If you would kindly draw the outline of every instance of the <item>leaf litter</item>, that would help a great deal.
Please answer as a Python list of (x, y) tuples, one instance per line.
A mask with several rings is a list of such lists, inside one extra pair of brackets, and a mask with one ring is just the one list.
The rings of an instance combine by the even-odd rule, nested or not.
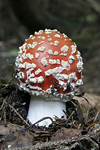
[[(86, 93), (76, 93), (76, 94), (72, 100), (67, 102), (66, 103), (67, 112), (63, 112), (66, 114), (67, 118), (59, 118), (55, 115), (55, 121), (52, 120), (49, 116), (42, 118), (37, 122), (31, 125), (27, 119), (28, 105), (29, 105), (30, 95), (19, 90), (16, 84), (3, 82), (4, 83), (0, 85), (0, 99), (2, 99), (2, 101), (0, 107), (0, 149), (4, 150), (10, 148), (10, 149), (21, 150), (37, 149), (42, 150), (53, 150), (51, 149), (59, 150), (63, 149), (64, 150), (68, 149), (69, 150), (77, 149), (82, 150), (87, 149), (99, 149), (100, 147), (100, 112), (99, 107), (100, 101), (100, 97)], [(46, 119), (50, 119), (52, 122), (49, 126), (49, 127), (36, 126), (37, 123), (42, 121)]]

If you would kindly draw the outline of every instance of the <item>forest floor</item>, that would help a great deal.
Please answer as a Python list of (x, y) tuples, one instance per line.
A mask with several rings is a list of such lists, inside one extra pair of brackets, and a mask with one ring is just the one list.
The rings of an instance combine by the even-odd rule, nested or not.
[(99, 150), (100, 148), (100, 97), (93, 94), (85, 93), (76, 93), (72, 100), (67, 102), (66, 103), (67, 112), (65, 112), (67, 118), (59, 118), (55, 116), (55, 120), (53, 120), (48, 116), (39, 120), (39, 122), (48, 119), (52, 120), (52, 123), (48, 126), (50, 127), (45, 127), (39, 126), (34, 123), (35, 124), (30, 124), (27, 119), (27, 112), (28, 108), (27, 108), (30, 97), (29, 95), (23, 92), (18, 90), (18, 88), (16, 84), (10, 83), (11, 84), (2, 85), (0, 88), (2, 95), (0, 95), (0, 100), (2, 101), (0, 105), (0, 121), (1, 119), (0, 126), (0, 149), (5, 150), (5, 149), (26, 150), (39, 150), (54, 150), (52, 149), (59, 150), (93, 150)]

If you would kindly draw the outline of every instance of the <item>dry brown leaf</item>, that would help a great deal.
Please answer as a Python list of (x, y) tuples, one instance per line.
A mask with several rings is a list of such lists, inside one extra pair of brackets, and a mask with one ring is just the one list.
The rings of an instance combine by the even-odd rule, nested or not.
[[(0, 149), (8, 149), (9, 145), (11, 149), (16, 148), (28, 146), (31, 146), (32, 144), (33, 136), (28, 133), (27, 131), (23, 130), (24, 128), (18, 125), (14, 124), (7, 124), (7, 127), (4, 127), (4, 125), (0, 125), (0, 134), (2, 134), (3, 142), (0, 143)], [(22, 132), (18, 132), (20, 131), (22, 130)]]
[(69, 128), (71, 129), (63, 127), (61, 129), (57, 130), (51, 138), (51, 140), (52, 142), (62, 140), (69, 139), (67, 138), (73, 137), (79, 135), (81, 135), (82, 130), (81, 129), (77, 129)]
[[(100, 96), (94, 95), (94, 94), (86, 93), (83, 95), (83, 97), (74, 96), (74, 98), (73, 99), (78, 100), (80, 104), (85, 108), (91, 108), (90, 104), (92, 105), (92, 107), (95, 107), (97, 108), (100, 109)], [(86, 98), (90, 102), (88, 103), (84, 98)], [(89, 103), (91, 103), (89, 104)]]

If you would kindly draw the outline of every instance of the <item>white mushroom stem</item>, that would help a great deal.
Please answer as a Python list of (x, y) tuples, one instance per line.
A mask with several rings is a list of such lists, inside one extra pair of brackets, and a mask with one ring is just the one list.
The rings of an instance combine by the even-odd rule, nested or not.
[[(33, 96), (35, 95), (31, 96), (31, 100), (30, 101), (28, 115), (27, 117), (32, 124), (33, 124), (44, 117), (51, 117), (53, 120), (54, 116), (56, 116), (60, 118), (61, 118), (63, 115), (65, 119), (66, 117), (66, 116), (64, 112), (62, 110), (66, 111), (66, 103), (58, 100), (59, 101), (55, 100), (52, 100), (52, 97), (50, 102), (50, 100), (46, 100), (46, 97), (40, 96)], [(48, 128), (49, 124), (51, 124), (51, 120), (49, 119), (47, 119), (43, 121), (38, 124), (40, 126), (47, 126)]]

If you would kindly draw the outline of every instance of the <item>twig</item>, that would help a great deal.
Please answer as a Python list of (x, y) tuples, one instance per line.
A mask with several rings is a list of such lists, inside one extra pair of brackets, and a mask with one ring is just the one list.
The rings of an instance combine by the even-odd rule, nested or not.
[(74, 128), (78, 128), (75, 123), (75, 119), (72, 123), (72, 124)]
[(4, 100), (0, 109), (0, 111), (3, 110), (2, 115), (3, 115), (4, 123), (5, 128), (7, 126), (6, 117), (6, 108), (5, 110), (6, 104), (6, 102), (7, 96)]
[(94, 123), (96, 121), (98, 116), (100, 112), (100, 110), (99, 110), (96, 115), (93, 121)]
[(45, 121), (43, 120), (50, 119), (53, 123), (53, 119), (50, 117), (44, 117), (42, 118), (33, 124), (25, 128), (24, 130), (26, 130), (32, 127), (40, 122)]
[(7, 127), (6, 115), (6, 110), (4, 106), (4, 126)]
[[(5, 98), (1, 106), (0, 111), (2, 110), (5, 104)], [(7, 98), (6, 97), (6, 99), (7, 99)]]
[(70, 115), (66, 122), (68, 122), (74, 113), (76, 111), (73, 111)]
[(10, 85), (8, 84), (6, 85), (2, 88), (0, 88), (0, 92), (1, 91), (5, 89)]
[(62, 110), (65, 114), (67, 116), (68, 115), (66, 111)]
[(92, 121), (93, 119), (94, 121), (94, 117), (90, 119), (86, 122), (85, 121), (85, 125)]
[(93, 109), (94, 111), (94, 109), (91, 104), (88, 100), (88, 99), (82, 96), (88, 103), (91, 107)]
[(87, 140), (92, 143), (93, 146), (99, 149), (99, 145), (93, 140), (90, 138)]
[(13, 106), (7, 103), (10, 108), (17, 114), (24, 123), (28, 126), (30, 126), (24, 119), (16, 110)]

